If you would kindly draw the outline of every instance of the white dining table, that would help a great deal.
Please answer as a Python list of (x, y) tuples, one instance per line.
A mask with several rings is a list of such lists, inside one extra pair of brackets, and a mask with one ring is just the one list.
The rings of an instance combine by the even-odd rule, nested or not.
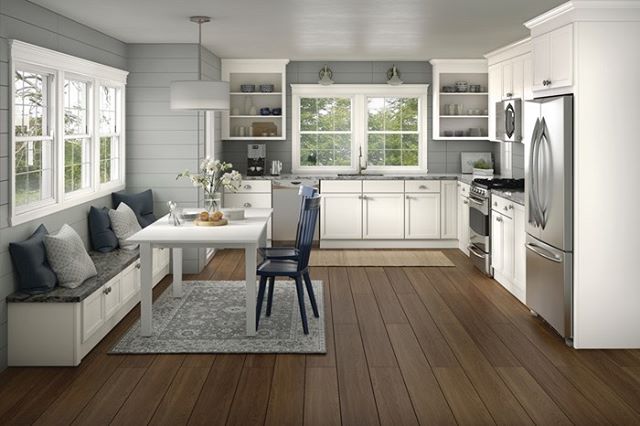
[(138, 243), (140, 248), (141, 278), (141, 311), (140, 334), (144, 336), (152, 336), (152, 248), (164, 247), (172, 249), (173, 270), (172, 297), (182, 297), (182, 249), (190, 248), (244, 249), (245, 254), (246, 306), (246, 334), (253, 337), (256, 333), (256, 283), (257, 249), (266, 245), (267, 225), (272, 213), (272, 209), (249, 208), (245, 210), (245, 220), (230, 220), (226, 226), (197, 226), (191, 221), (184, 222), (179, 227), (169, 223), (168, 216), (163, 217), (130, 237), (128, 241)]

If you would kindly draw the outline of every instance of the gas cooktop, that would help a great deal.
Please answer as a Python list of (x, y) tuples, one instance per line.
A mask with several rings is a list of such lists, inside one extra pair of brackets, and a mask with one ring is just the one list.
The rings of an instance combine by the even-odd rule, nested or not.
[(525, 179), (507, 179), (503, 178), (489, 179), (477, 178), (473, 180), (473, 186), (479, 186), (486, 189), (509, 189), (519, 191), (524, 191)]

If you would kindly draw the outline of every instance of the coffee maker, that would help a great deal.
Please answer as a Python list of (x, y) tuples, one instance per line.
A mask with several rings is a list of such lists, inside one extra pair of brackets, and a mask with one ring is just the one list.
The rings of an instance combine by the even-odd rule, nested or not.
[(247, 176), (264, 176), (266, 167), (266, 144), (250, 144), (248, 147), (248, 157), (247, 172)]

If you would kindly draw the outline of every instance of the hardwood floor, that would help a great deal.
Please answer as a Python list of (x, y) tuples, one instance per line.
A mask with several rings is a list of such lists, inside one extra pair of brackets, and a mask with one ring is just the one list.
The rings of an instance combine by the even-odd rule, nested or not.
[[(313, 267), (312, 278), (324, 281), (327, 355), (256, 355), (232, 354), (210, 355), (107, 355), (110, 348), (140, 316), (136, 307), (85, 359), (78, 368), (10, 368), (0, 374), (0, 424), (168, 424), (371, 425), (462, 424), (640, 424), (640, 350), (572, 350), (497, 283), (477, 272), (463, 254), (455, 250), (443, 251), (456, 264), (455, 268), (367, 268)], [(239, 251), (223, 251), (198, 275), (185, 277), (191, 279), (239, 280), (244, 278), (243, 254)], [(154, 291), (155, 297), (167, 288), (171, 280), (168, 276)]]

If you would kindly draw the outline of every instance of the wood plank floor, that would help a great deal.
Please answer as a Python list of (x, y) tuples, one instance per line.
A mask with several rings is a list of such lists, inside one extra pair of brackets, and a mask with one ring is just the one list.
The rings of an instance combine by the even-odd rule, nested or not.
[[(107, 355), (110, 348), (140, 316), (136, 307), (85, 359), (78, 368), (10, 368), (0, 374), (0, 424), (114, 424), (301, 425), (534, 424), (640, 424), (640, 350), (573, 350), (500, 286), (475, 270), (466, 257), (457, 250), (443, 251), (457, 265), (453, 268), (383, 267), (362, 268), (320, 267), (312, 269), (312, 278), (325, 281), (327, 355)], [(239, 251), (221, 251), (202, 273), (186, 279), (242, 280), (244, 276), (243, 254)], [(168, 287), (171, 280), (169, 276), (154, 290), (155, 297)]]

